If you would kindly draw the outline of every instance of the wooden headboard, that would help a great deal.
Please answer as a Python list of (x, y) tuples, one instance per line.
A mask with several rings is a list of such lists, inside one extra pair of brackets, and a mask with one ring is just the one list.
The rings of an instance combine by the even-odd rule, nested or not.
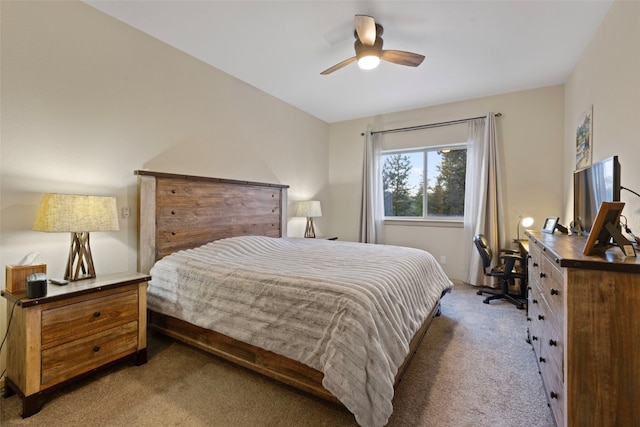
[(165, 256), (179, 250), (196, 247), (214, 240), (245, 235), (262, 235), (274, 237), (286, 236), (287, 185), (272, 184), (164, 173), (138, 170), (139, 209), (138, 270), (147, 274), (155, 262)]

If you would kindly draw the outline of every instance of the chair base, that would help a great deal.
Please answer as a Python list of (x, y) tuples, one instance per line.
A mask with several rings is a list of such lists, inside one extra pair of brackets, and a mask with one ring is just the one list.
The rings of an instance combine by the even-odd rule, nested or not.
[(483, 290), (478, 290), (476, 294), (481, 295), (487, 294), (491, 296), (484, 299), (482, 303), (489, 304), (493, 300), (504, 300), (513, 304), (519, 309), (524, 309), (526, 301), (518, 298), (509, 294), (501, 292), (495, 292)]

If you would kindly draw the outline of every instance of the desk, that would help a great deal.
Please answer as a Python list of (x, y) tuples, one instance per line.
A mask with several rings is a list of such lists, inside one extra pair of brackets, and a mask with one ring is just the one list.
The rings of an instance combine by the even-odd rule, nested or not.
[(528, 255), (529, 251), (529, 241), (525, 239), (521, 239), (516, 241), (518, 246), (518, 248), (521, 254), (525, 260)]

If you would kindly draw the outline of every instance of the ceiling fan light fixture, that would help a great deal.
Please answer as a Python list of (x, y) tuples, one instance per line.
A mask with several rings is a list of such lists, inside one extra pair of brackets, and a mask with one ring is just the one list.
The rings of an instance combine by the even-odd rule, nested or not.
[(378, 66), (380, 62), (380, 58), (378, 56), (374, 55), (367, 55), (369, 56), (364, 56), (358, 59), (358, 66), (363, 70), (370, 70), (374, 69)]
[(400, 65), (415, 67), (419, 66), (425, 58), (424, 55), (411, 52), (396, 50), (383, 50), (383, 41), (381, 37), (383, 33), (383, 27), (375, 22), (373, 17), (365, 15), (355, 15), (354, 22), (355, 26), (354, 37), (355, 37), (354, 48), (356, 55), (340, 62), (333, 66), (321, 72), (320, 75), (327, 75), (352, 63), (357, 61), (360, 69), (367, 70), (375, 69), (379, 65), (380, 61), (384, 61)]
[(373, 45), (369, 46), (363, 44), (359, 39), (354, 44), (358, 66), (364, 70), (370, 70), (374, 69), (379, 65), (383, 42), (379, 36)]

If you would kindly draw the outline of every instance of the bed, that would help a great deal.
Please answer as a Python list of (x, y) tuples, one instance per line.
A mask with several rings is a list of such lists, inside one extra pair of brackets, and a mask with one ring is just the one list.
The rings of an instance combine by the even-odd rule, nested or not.
[(431, 255), (416, 249), (335, 241), (286, 237), (287, 186), (144, 171), (136, 171), (139, 182), (139, 270), (152, 273), (148, 291), (149, 327), (314, 395), (345, 406), (362, 426), (383, 426), (391, 415), (394, 386), (399, 382), (424, 334), (439, 310), (440, 298), (453, 286)]

